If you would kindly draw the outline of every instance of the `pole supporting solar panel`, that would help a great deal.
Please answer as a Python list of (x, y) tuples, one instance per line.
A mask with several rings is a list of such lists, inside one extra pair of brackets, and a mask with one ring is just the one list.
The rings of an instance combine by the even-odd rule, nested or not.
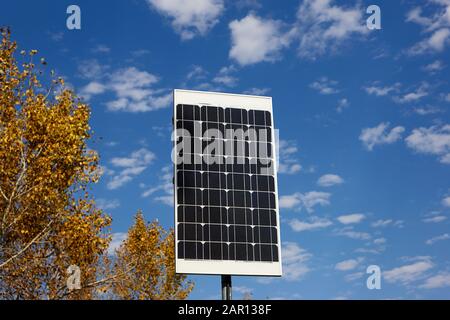
[(176, 273), (198, 274), (282, 276), (280, 241), (280, 232), (274, 132), (271, 97), (256, 96), (183, 90), (174, 90), (174, 180), (176, 263)]

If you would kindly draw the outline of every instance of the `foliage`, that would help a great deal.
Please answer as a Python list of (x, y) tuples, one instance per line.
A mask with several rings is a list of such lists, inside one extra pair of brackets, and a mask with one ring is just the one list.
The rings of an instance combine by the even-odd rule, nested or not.
[(186, 282), (186, 276), (175, 274), (175, 268), (174, 235), (173, 230), (167, 232), (156, 222), (146, 224), (143, 217), (142, 213), (139, 211), (135, 217), (134, 225), (129, 229), (127, 238), (121, 246), (116, 250), (116, 258), (113, 265), (113, 274), (118, 275), (123, 274), (124, 276), (113, 282), (112, 287), (114, 294), (121, 299), (156, 299), (160, 300), (173, 299), (185, 299), (193, 288), (192, 282)]
[[(17, 52), (17, 44), (11, 40), (9, 30), (3, 29), (0, 47), (0, 299), (89, 299), (101, 297), (100, 292), (113, 290), (119, 298), (146, 298), (150, 299), (185, 298), (189, 291), (184, 290), (184, 277), (174, 274), (173, 233), (165, 233), (162, 228), (154, 224), (147, 226), (138, 217), (126, 243), (118, 252), (118, 258), (111, 261), (107, 254), (110, 241), (109, 229), (111, 218), (96, 207), (88, 187), (99, 180), (98, 155), (86, 145), (91, 136), (89, 107), (64, 85), (63, 79), (52, 76), (50, 88), (44, 89), (37, 77), (43, 73), (37, 69), (47, 64), (42, 58), (38, 66), (33, 62), (37, 54), (36, 50)], [(70, 291), (67, 286), (67, 267), (77, 265), (81, 271), (81, 289)], [(150, 281), (138, 287), (137, 279)], [(17, 56), (28, 61), (21, 64), (17, 61)], [(126, 269), (126, 265), (133, 265), (134, 269)]]

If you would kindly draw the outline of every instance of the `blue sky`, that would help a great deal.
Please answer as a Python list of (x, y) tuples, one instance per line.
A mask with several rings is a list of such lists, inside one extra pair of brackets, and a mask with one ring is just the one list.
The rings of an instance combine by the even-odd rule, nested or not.
[[(139, 208), (148, 220), (158, 219), (166, 228), (173, 225), (171, 146), (171, 89), (180, 88), (269, 95), (273, 97), (275, 126), (281, 131), (279, 185), (284, 268), (283, 279), (234, 277), (235, 298), (250, 290), (256, 299), (381, 299), (450, 298), (450, 218), (450, 72), (450, 0), (408, 1), (377, 1), (287, 0), (282, 2), (255, 0), (194, 0), (184, 3), (180, 0), (88, 1), (16, 1), (3, 2), (0, 14), (0, 25), (9, 25), (21, 49), (35, 49), (92, 107), (92, 127), (95, 132), (91, 147), (99, 151), (104, 172), (101, 181), (93, 190), (99, 204), (113, 216), (114, 243), (119, 243)], [(190, 298), (204, 299), (219, 298), (220, 277), (215, 276), (195, 276), (196, 287)], [(379, 265), (383, 274), (381, 290), (368, 290), (366, 268), (371, 264)], [(81, 30), (67, 30), (66, 9), (71, 3), (81, 7)], [(381, 8), (381, 30), (368, 30), (366, 8), (375, 3)]]

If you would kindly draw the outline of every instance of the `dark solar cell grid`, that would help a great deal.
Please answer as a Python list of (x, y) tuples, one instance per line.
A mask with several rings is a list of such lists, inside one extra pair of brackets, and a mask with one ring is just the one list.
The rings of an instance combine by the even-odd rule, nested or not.
[[(177, 129), (184, 129), (176, 136), (177, 142), (183, 144), (183, 151), (178, 154), (184, 161), (176, 166), (176, 190), (177, 250), (179, 259), (213, 260), (263, 261), (272, 262), (279, 261), (278, 250), (275, 184), (273, 157), (272, 126), (272, 113), (265, 111), (209, 106), (181, 105), (176, 106), (175, 124)], [(224, 145), (223, 150), (217, 149), (208, 156), (219, 160), (212, 163), (205, 163), (204, 151), (213, 140)], [(240, 150), (239, 154), (229, 154), (225, 148), (227, 142), (232, 151)], [(227, 130), (232, 130), (233, 136), (227, 136)]]

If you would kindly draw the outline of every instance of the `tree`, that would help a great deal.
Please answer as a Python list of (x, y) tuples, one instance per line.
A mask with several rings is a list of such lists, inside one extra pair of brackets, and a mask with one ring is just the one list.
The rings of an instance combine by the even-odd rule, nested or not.
[[(89, 188), (92, 183), (96, 183), (100, 176), (97, 153), (87, 146), (92, 134), (89, 124), (90, 108), (64, 85), (63, 79), (52, 76), (50, 87), (45, 89), (37, 78), (43, 73), (34, 62), (38, 51), (21, 51), (19, 56), (27, 61), (21, 64), (17, 61), (17, 44), (11, 40), (9, 30), (1, 29), (2, 38), (0, 46), (0, 299), (89, 299), (106, 297), (105, 291), (119, 298), (143, 298), (148, 299), (185, 298), (192, 288), (192, 284), (182, 276), (175, 274), (173, 232), (166, 232), (157, 224), (146, 225), (138, 216), (125, 244), (119, 249), (117, 258), (110, 258), (107, 253), (111, 238), (109, 230), (111, 219), (107, 214), (97, 208)], [(80, 270), (80, 289), (72, 290), (68, 287), (68, 271), (74, 266)], [(138, 284), (137, 280), (145, 280), (150, 282)], [(41, 59), (40, 64), (45, 67), (46, 61)]]
[[(90, 111), (87, 105), (82, 103), (71, 90), (66, 89), (62, 79), (53, 79), (51, 87), (45, 91), (38, 79), (39, 72), (33, 60), (38, 51), (21, 52), (22, 58), (29, 58), (20, 68), (16, 59), (17, 44), (11, 41), (9, 30), (2, 29), (2, 40), (0, 49), (0, 299), (23, 299), (90, 298), (93, 290), (87, 284), (96, 280), (98, 261), (109, 245), (110, 237), (104, 232), (112, 220), (100, 210), (96, 209), (87, 189), (88, 185), (98, 179), (98, 155), (87, 147), (90, 131), (89, 123)], [(76, 265), (83, 271), (82, 284), (87, 288), (70, 293), (66, 285), (66, 270), (71, 265)]]
[(185, 299), (191, 291), (193, 287), (193, 283), (186, 281), (186, 276), (176, 274), (175, 271), (174, 233), (171, 229), (168, 233), (156, 222), (146, 223), (141, 211), (135, 215), (134, 225), (129, 229), (127, 238), (116, 251), (116, 255), (113, 265), (112, 273), (115, 275), (122, 275), (116, 281), (112, 282), (112, 290), (114, 295), (120, 299), (137, 299), (141, 300), (148, 299), (157, 300), (176, 299)]

